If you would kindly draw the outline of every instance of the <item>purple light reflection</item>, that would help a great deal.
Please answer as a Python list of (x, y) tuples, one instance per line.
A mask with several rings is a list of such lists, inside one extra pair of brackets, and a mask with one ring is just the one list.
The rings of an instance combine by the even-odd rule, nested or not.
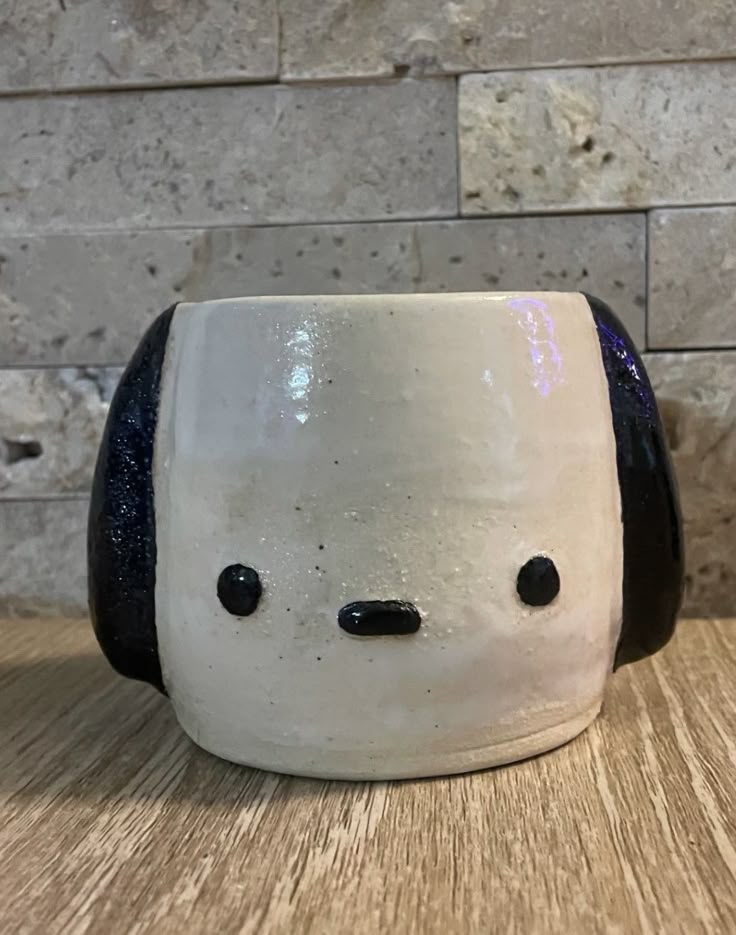
[(508, 300), (507, 306), (517, 313), (519, 323), (526, 333), (529, 344), (529, 351), (534, 373), (533, 386), (544, 397), (548, 396), (554, 385), (562, 383), (562, 359), (555, 340), (553, 321), (547, 310), (547, 304), (541, 300), (530, 297), (516, 297)]

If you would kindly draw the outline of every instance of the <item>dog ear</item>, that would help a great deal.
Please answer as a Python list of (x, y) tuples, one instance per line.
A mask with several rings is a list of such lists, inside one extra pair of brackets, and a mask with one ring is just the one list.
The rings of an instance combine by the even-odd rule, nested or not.
[(158, 653), (155, 619), (156, 540), (153, 477), (153, 461), (161, 376), (174, 305), (155, 320), (144, 336), (123, 375), (112, 400), (97, 460), (92, 489), (88, 528), (88, 576), (89, 602), (93, 627), (100, 646), (113, 667), (124, 676), (148, 682), (165, 693)]
[(586, 295), (594, 319), (607, 380), (615, 442), (622, 511), (624, 564), (623, 571), (623, 618), (613, 668), (649, 656), (665, 645), (672, 635), (681, 602), (684, 576), (681, 521), (677, 488), (666, 440), (653, 391), (641, 359), (626, 329), (607, 305), (594, 297)]

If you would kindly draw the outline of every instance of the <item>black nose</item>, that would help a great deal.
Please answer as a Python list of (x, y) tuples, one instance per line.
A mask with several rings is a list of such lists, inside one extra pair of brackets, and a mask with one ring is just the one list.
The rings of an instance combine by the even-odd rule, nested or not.
[(361, 636), (399, 635), (414, 633), (420, 628), (421, 618), (418, 610), (413, 604), (401, 601), (391, 600), (389, 601), (357, 601), (346, 605), (339, 611), (338, 620), (340, 627), (350, 634)]

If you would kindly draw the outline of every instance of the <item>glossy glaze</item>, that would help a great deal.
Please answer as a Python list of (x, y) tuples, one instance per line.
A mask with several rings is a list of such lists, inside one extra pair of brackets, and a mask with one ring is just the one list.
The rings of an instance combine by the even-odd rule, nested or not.
[(250, 567), (237, 563), (228, 566), (220, 573), (217, 583), (217, 596), (225, 610), (235, 616), (241, 617), (250, 616), (256, 610), (262, 594), (262, 585), (257, 571)]
[(372, 600), (374, 601), (358, 601), (348, 604), (338, 612), (338, 623), (343, 630), (356, 636), (372, 637), (379, 636), (403, 636), (415, 634), (421, 626), (421, 615), (413, 604), (403, 601)]
[(681, 522), (677, 488), (656, 400), (643, 363), (628, 333), (610, 308), (594, 297), (587, 296), (595, 321), (604, 365), (608, 379), (610, 403), (616, 443), (624, 532), (623, 609), (621, 632), (615, 658), (616, 667), (651, 655), (667, 643), (673, 633), (682, 598), (684, 571)]
[(534, 556), (523, 565), (517, 577), (516, 587), (518, 595), (524, 603), (530, 606), (544, 606), (549, 604), (558, 596), (560, 588), (560, 578), (553, 560), (546, 556)]
[(157, 645), (155, 618), (156, 536), (154, 502), (153, 465), (154, 438), (157, 424), (160, 380), (174, 306), (155, 321), (143, 338), (122, 378), (112, 401), (97, 461), (91, 496), (88, 535), (88, 568), (90, 614), (98, 641), (113, 667), (125, 676), (146, 681), (164, 691)]
[[(178, 307), (171, 329), (162, 385), (154, 474), (158, 549), (156, 608), (163, 677), (181, 724), (199, 744), (226, 758), (280, 771), (348, 778), (432, 775), (487, 766), (540, 752), (573, 737), (596, 716), (619, 635), (622, 605), (623, 536), (614, 436), (606, 377), (593, 318), (585, 298), (572, 294), (457, 295), (241, 299)], [(414, 604), (422, 623), (414, 633), (356, 636), (338, 626), (341, 607), (370, 600)], [(259, 605), (248, 618), (236, 619), (219, 602), (215, 587), (222, 569), (236, 561), (253, 566), (263, 583)], [(560, 592), (547, 606), (527, 606), (516, 593), (519, 570), (537, 554), (551, 558), (560, 576)]]

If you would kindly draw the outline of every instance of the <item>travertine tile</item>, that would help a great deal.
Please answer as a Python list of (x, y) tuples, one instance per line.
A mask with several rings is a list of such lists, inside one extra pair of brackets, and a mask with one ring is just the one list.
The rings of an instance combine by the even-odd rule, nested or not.
[(645, 327), (645, 240), (644, 215), (621, 215), (612, 216), (585, 216), (518, 218), (435, 223), (417, 226), (417, 255), (420, 263), (417, 275), (424, 291), (523, 290), (533, 289), (589, 292), (609, 303), (625, 324), (638, 345), (643, 347)]
[(62, 494), (87, 493), (90, 486), (99, 441), (111, 398), (120, 376), (120, 369), (0, 370), (0, 497), (33, 497)]
[(87, 609), (86, 586), (86, 531), (88, 504), (86, 500), (28, 501), (0, 502), (0, 616), (44, 616), (83, 615)]
[(409, 71), (423, 73), (462, 72), (547, 65), (726, 57), (735, 50), (736, 12), (730, 0), (651, 0), (645, 4), (636, 0), (602, 3), (597, 0), (549, 0), (543, 3), (504, 3), (469, 0), (437, 4), (392, 0), (358, 3), (347, 0), (302, 0), (281, 5), (283, 58), (282, 73), (287, 79), (382, 76)]
[(0, 106), (0, 234), (137, 227), (191, 226), (441, 216), (454, 213), (457, 207), (455, 90), (452, 80), (406, 81), (382, 85), (322, 88), (236, 87), (3, 99)]
[(0, 238), (0, 365), (126, 363), (145, 329), (157, 314), (176, 300), (190, 298), (201, 268), (209, 266), (209, 244), (203, 231), (166, 231)]
[(736, 345), (736, 207), (712, 208), (654, 211), (649, 218), (649, 269), (648, 326), (650, 347), (657, 348), (716, 347)]
[(628, 208), (708, 202), (721, 203), (736, 200), (736, 159), (730, 127), (736, 120), (736, 62), (585, 69), (545, 70), (464, 76), (460, 81), (459, 134), (462, 209), (465, 214), (495, 214), (597, 208)]
[(242, 0), (237, 4), (224, 0), (199, 0), (192, 2), (129, 0), (26, 0), (4, 4), (0, 34), (0, 90), (53, 89), (76, 87), (107, 87), (137, 84), (192, 83), (219, 80), (262, 80), (275, 77), (278, 71), (278, 29), (276, 0)]
[(0, 364), (90, 364), (125, 363), (150, 320), (173, 301), (265, 294), (497, 290), (510, 289), (586, 290), (600, 295), (615, 308), (639, 343), (644, 339), (644, 216), (616, 215), (433, 222), (299, 226), (0, 238)]
[(730, 616), (736, 613), (736, 565), (733, 558), (736, 545), (736, 375), (736, 352), (720, 352), (647, 354), (646, 365), (656, 391), (672, 448), (674, 462), (679, 481), (684, 522), (687, 568), (685, 614)]

